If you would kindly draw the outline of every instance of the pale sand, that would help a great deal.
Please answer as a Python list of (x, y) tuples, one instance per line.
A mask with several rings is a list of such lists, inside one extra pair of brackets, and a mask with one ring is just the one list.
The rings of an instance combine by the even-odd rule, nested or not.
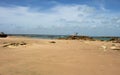
[[(120, 51), (116, 50), (111, 50), (110, 47), (116, 45), (120, 48), (120, 44), (114, 44), (110, 42), (94, 41), (90, 41), (72, 40), (53, 40), (57, 43), (50, 43), (52, 40), (44, 39), (35, 39), (27, 38), (7, 37), (9, 38), (1, 39), (0, 37), (0, 75), (120, 75)], [(26, 42), (27, 44), (28, 45), (18, 46), (14, 46), (2, 47), (6, 44), (10, 43), (13, 42)]]

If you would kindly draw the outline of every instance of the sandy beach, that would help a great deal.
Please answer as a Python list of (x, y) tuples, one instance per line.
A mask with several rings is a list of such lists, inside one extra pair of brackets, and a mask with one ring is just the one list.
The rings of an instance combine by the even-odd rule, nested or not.
[[(8, 37), (6, 38), (0, 38), (0, 75), (120, 75), (120, 43), (115, 43), (103, 41), (96, 41), (78, 40), (61, 40), (53, 39), (55, 40), (45, 39), (37, 39), (21, 37)], [(114, 46), (118, 48), (114, 50)]]

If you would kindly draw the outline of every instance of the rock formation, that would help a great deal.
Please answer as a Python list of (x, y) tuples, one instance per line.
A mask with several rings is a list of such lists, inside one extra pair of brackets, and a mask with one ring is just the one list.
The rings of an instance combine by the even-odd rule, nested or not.
[(64, 39), (69, 40), (88, 40), (93, 41), (95, 40), (91, 37), (87, 36), (79, 36), (71, 35), (73, 36), (69, 36)]
[(7, 37), (7, 34), (5, 34), (2, 32), (0, 32), (0, 37), (3, 38)]
[(113, 38), (110, 40), (108, 41), (112, 41), (114, 43), (120, 43), (120, 38)]

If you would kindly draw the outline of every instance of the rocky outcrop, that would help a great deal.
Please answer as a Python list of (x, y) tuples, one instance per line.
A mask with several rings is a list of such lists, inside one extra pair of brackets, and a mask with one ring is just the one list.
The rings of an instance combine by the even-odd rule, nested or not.
[(3, 38), (7, 37), (7, 34), (4, 34), (2, 31), (0, 34), (0, 38)]
[(78, 36), (72, 35), (74, 36), (69, 36), (66, 38), (64, 39), (71, 40), (88, 40), (93, 41), (95, 40), (91, 37), (87, 36)]
[(113, 38), (108, 41), (112, 41), (114, 43), (120, 43), (120, 38)]

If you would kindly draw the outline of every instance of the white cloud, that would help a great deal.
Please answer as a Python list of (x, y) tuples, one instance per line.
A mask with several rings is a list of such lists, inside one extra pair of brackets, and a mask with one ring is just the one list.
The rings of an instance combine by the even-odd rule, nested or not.
[(21, 24), (28, 25), (45, 25), (47, 26), (60, 23), (62, 18), (63, 19), (67, 21), (82, 21), (83, 17), (84, 18), (94, 11), (94, 9), (85, 5), (75, 5), (73, 6), (57, 6), (53, 8), (50, 11), (52, 12), (41, 12), (43, 11), (35, 12), (31, 12), (31, 8), (27, 7), (18, 6), (10, 8), (4, 7), (0, 7), (0, 15), (1, 13), (0, 17), (1, 21), (0, 23), (5, 24), (10, 24), (23, 25)]
[[(53, 7), (47, 11), (43, 11), (41, 10), (37, 11), (36, 8), (34, 12), (34, 8), (20, 6), (10, 7), (0, 7), (0, 24), (6, 26), (1, 26), (0, 30), (2, 27), (6, 27), (11, 25), (11, 24), (15, 26), (13, 27), (12, 27), (8, 30), (15, 30), (17, 26), (18, 28), (20, 27), (23, 32), (26, 32), (30, 30), (34, 32), (35, 31), (40, 31), (34, 29), (40, 28), (40, 29), (44, 28), (49, 30), (50, 29), (56, 30), (56, 31), (60, 28), (64, 30), (68, 30), (73, 28), (76, 27), (82, 28), (83, 27), (87, 27), (92, 29), (95, 28), (103, 27), (105, 26), (106, 30), (108, 26), (114, 27), (120, 25), (120, 16), (119, 14), (115, 15), (116, 14), (110, 14), (112, 13), (108, 12), (102, 10), (100, 11), (93, 7), (86, 5), (60, 5)], [(72, 29), (76, 32), (77, 30)], [(78, 29), (78, 33), (79, 31)], [(115, 19), (116, 18), (118, 19)], [(114, 25), (116, 26), (113, 26)], [(20, 32), (20, 29), (19, 30)]]

